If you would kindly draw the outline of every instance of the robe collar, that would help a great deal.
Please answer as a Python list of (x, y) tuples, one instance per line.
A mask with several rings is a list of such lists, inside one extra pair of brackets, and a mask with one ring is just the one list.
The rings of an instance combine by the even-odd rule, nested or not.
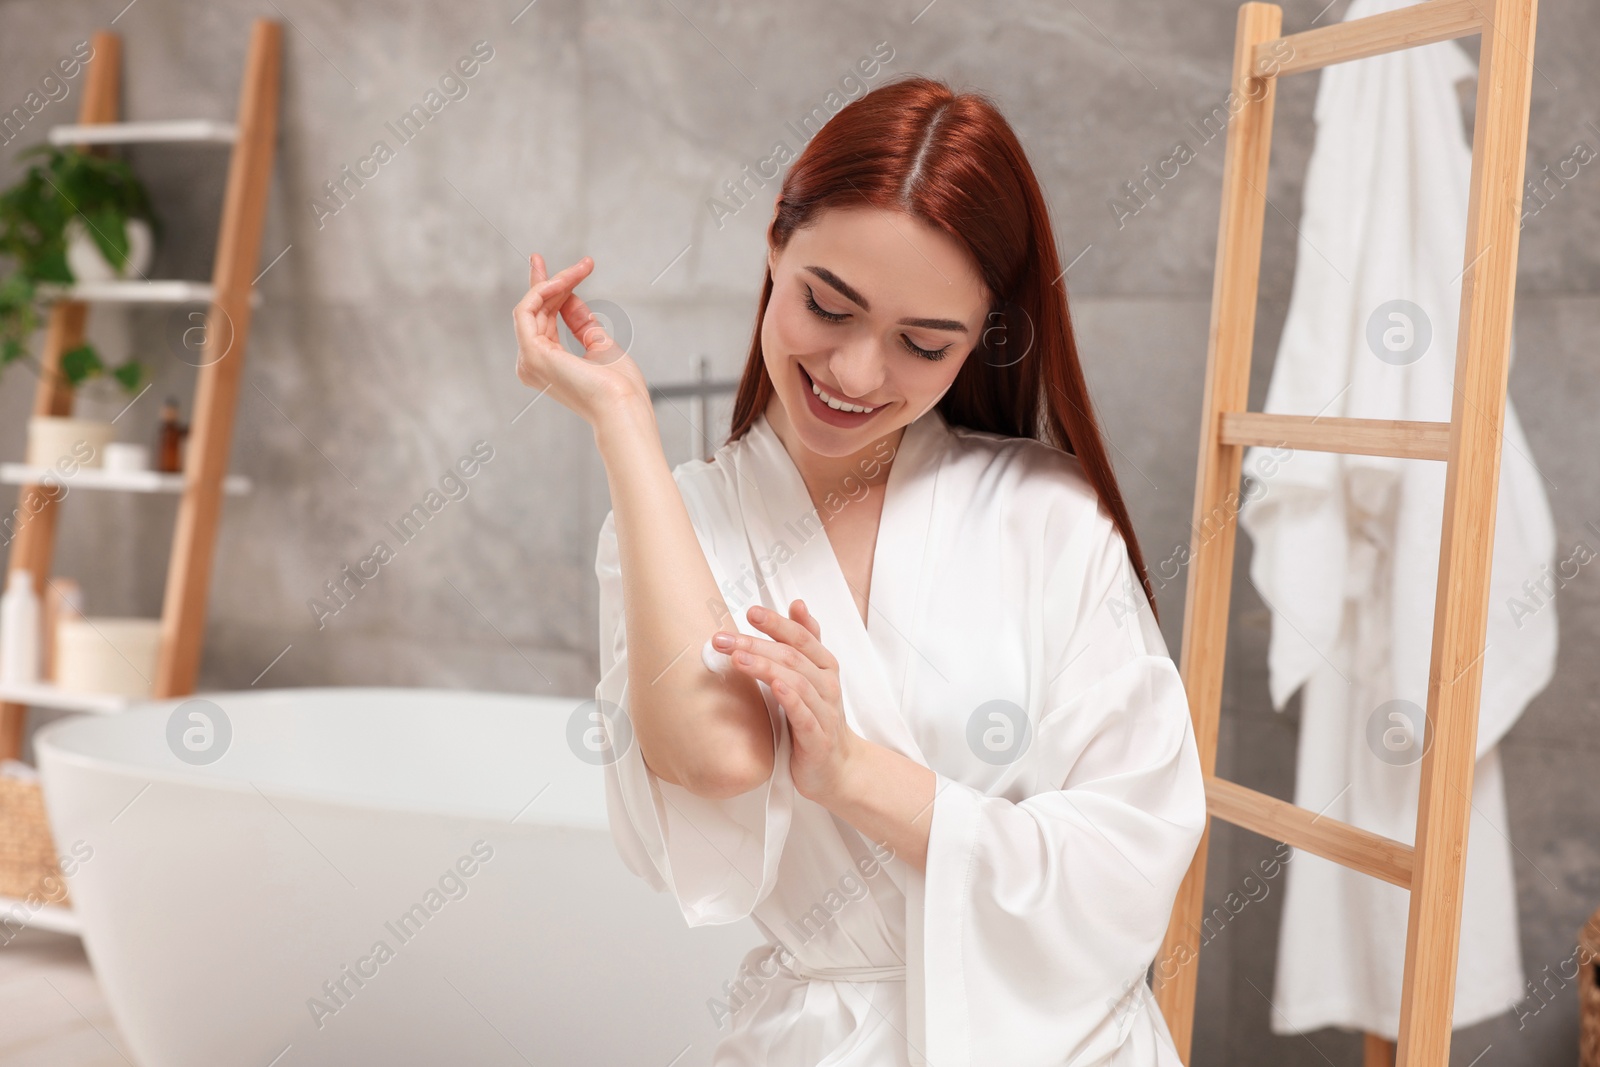
[(846, 721), (857, 734), (927, 765), (907, 718), (907, 671), (917, 652), (917, 632), (930, 580), (927, 544), (939, 531), (940, 510), (935, 508), (939, 474), (955, 435), (937, 409), (932, 407), (907, 426), (889, 465), (869, 587), (867, 622), (863, 622), (817, 509), (800, 473), (763, 411), (733, 453), (741, 469), (735, 481), (752, 559), (756, 562), (764, 605), (786, 616), (793, 599), (803, 599), (821, 625), (823, 643), (839, 661)]

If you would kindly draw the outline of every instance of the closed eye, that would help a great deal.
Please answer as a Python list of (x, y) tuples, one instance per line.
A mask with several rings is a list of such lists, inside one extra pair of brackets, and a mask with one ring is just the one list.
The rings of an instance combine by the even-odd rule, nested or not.
[[(816, 303), (813, 291), (810, 286), (805, 286), (805, 305), (815, 314), (828, 322), (841, 322), (849, 317), (848, 313), (837, 313), (828, 311)], [(910, 352), (922, 358), (934, 361), (943, 359), (950, 346), (934, 350), (924, 349), (914, 343), (906, 335), (901, 334), (902, 342)]]
[(934, 361), (943, 359), (950, 346), (948, 345), (936, 350), (926, 350), (916, 345), (906, 335), (902, 334), (902, 339), (907, 348), (914, 354), (926, 359)]
[(813, 292), (810, 286), (806, 286), (805, 303), (809, 309), (820, 317), (831, 322), (838, 322), (848, 318), (848, 314), (830, 312), (822, 308), (815, 302)]

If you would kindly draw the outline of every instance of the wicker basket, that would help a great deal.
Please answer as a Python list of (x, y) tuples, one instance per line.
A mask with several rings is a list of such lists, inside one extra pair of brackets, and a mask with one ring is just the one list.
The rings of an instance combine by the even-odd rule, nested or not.
[(70, 907), (66, 880), (61, 876), (57, 855), (49, 829), (39, 782), (0, 775), (0, 896)]
[(1579, 1013), (1580, 1017), (1579, 1052), (1579, 1067), (1600, 1067), (1600, 910), (1596, 910), (1581, 931), (1579, 938)]

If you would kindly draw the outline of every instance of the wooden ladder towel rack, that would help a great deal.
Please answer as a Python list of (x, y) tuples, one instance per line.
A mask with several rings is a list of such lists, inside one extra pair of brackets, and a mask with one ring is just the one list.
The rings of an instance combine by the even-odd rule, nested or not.
[[(1282, 37), (1279, 5), (1245, 2), (1238, 10), (1232, 86), (1241, 107), (1228, 126), (1181, 663), (1204, 771), (1209, 815), (1405, 888), (1410, 896), (1396, 1067), (1447, 1067), (1450, 1043), (1505, 402), (1526, 150), (1537, 0), (1427, 0), (1412, 6)], [(1403, 422), (1256, 413), (1247, 409), (1275, 87), (1277, 77), (1471, 34), (1480, 35), (1479, 70), (1451, 422)], [(1447, 475), (1414, 847), (1312, 812), (1215, 775), (1242, 452), (1257, 443), (1301, 449), (1443, 460)], [(1156, 995), (1185, 1064), (1190, 1062), (1200, 947), (1190, 937), (1202, 917), (1209, 826), (1178, 895), (1159, 959), (1181, 960), (1174, 977), (1162, 980)], [(1368, 1039), (1369, 1062), (1380, 1044)]]
[[(210, 286), (165, 282), (135, 281), (70, 288), (49, 309), (33, 414), (71, 415), (74, 393), (61, 372), (61, 355), (83, 342), (89, 303), (97, 298), (142, 302), (208, 302), (179, 505), (164, 594), (159, 659), (150, 694), (158, 699), (193, 692), (198, 675), (213, 555), (230, 450), (235, 407), (249, 327), (278, 124), (282, 31), (276, 20), (256, 20), (249, 42), (235, 126), (211, 122), (118, 123), (121, 40), (109, 30), (94, 33), (77, 126), (52, 131), (52, 142), (83, 145), (184, 141), (231, 143), (232, 147)], [(57, 497), (39, 482), (27, 482), (20, 488), (19, 514), (26, 516), (11, 545), (9, 569), (28, 569), (42, 600), (51, 574), (57, 519)], [(0, 757), (16, 757), (21, 753), (26, 710), (34, 704), (74, 708), (74, 697), (39, 685), (26, 694), (0, 689)], [(83, 705), (104, 710), (103, 702), (85, 701)]]

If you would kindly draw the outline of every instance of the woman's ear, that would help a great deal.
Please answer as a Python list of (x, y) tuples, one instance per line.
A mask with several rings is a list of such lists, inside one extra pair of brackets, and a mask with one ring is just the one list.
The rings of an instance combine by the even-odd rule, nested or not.
[(774, 230), (783, 201), (781, 194), (775, 198), (773, 214), (767, 229), (768, 254), (767, 259), (769, 275), (774, 273), (777, 254), (773, 241)]

